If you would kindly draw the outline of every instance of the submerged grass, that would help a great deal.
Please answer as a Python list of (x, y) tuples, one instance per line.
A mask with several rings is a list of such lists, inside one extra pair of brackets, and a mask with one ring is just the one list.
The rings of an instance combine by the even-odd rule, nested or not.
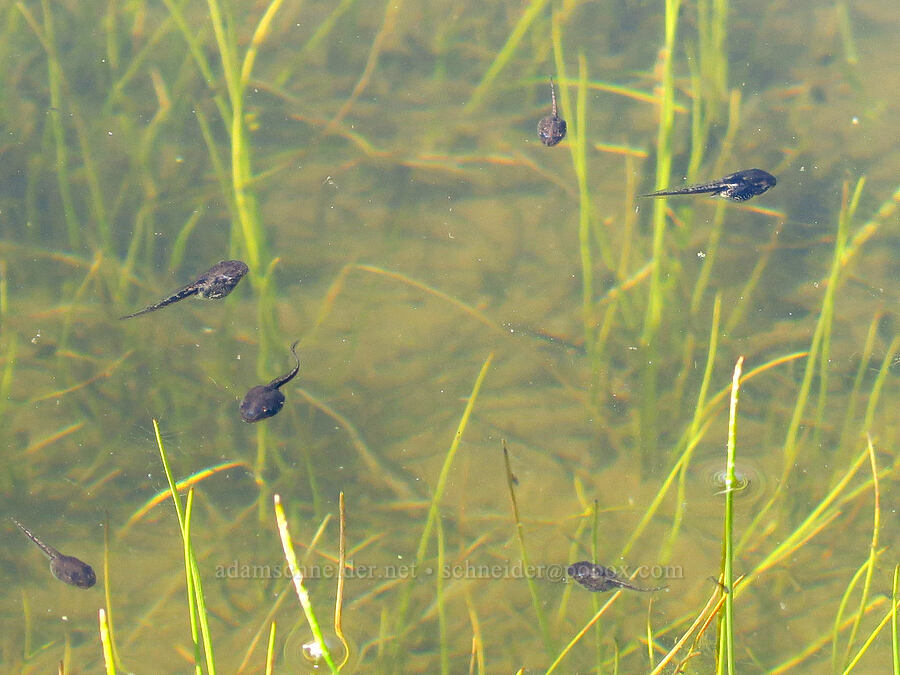
[(193, 511), (193, 487), (189, 488), (186, 506), (182, 506), (175, 480), (167, 457), (160, 433), (158, 422), (154, 418), (153, 426), (158, 448), (172, 498), (183, 543), (183, 547), (187, 594), (192, 641), (194, 646), (195, 672), (199, 675), (203, 672), (201, 662), (205, 659), (207, 671), (211, 675), (215, 673), (215, 660), (209, 626), (209, 619), (198, 565), (192, 544), (190, 527)]
[[(525, 569), (532, 569), (525, 543), (524, 531), (515, 494), (515, 486), (516, 480), (511, 468), (509, 453), (506, 442), (502, 441), (503, 452), (506, 481), (512, 507), (520, 556)], [(539, 627), (545, 648), (550, 656), (554, 654), (555, 649), (549, 627), (538, 592), (536, 580), (530, 576), (526, 576), (533, 609), (536, 615)]]
[(340, 671), (333, 658), (329, 647), (325, 639), (304, 582), (303, 575), (297, 561), (280, 495), (274, 494), (274, 500), (276, 521), (282, 545), (296, 593), (313, 634), (319, 654), (332, 673), (336, 673)]
[[(0, 482), (16, 499), (30, 478), (58, 467), (69, 504), (98, 491), (117, 493), (146, 467), (92, 427), (98, 418), (125, 427), (140, 413), (111, 409), (165, 406), (185, 434), (204, 438), (190, 455), (165, 450), (157, 421), (153, 431), (167, 479), (114, 515), (119, 539), (144, 533), (171, 495), (177, 514), (185, 576), (138, 613), (116, 592), (125, 582), (105, 541), (100, 639), (106, 673), (123, 672), (160, 612), (185, 585), (192, 650), (181, 650), (177, 627), (152, 636), (187, 659), (195, 673), (229, 670), (238, 643), (240, 670), (295, 668), (282, 649), (298, 616), (270, 586), (210, 583), (213, 566), (236, 539), (270, 560), (277, 528), (304, 616), (328, 671), (416, 669), (428, 672), (515, 670), (622, 672), (735, 672), (756, 665), (773, 672), (827, 667), (859, 672), (887, 656), (899, 674), (897, 567), (890, 602), (877, 594), (894, 527), (879, 514), (898, 467), (889, 457), (896, 434), (886, 417), (897, 393), (890, 377), (900, 344), (883, 309), (846, 317), (861, 277), (853, 265), (894, 221), (900, 201), (899, 188), (859, 227), (856, 219), (873, 190), (862, 180), (844, 190), (823, 291), (794, 336), (756, 315), (773, 294), (771, 280), (785, 264), (782, 211), (654, 201), (647, 219), (635, 206), (644, 173), (661, 189), (677, 174), (716, 176), (737, 156), (767, 157), (742, 138), (770, 98), (729, 93), (728, 1), (698, 1), (695, 38), (677, 0), (633, 8), (636, 24), (651, 19), (663, 30), (655, 71), (624, 33), (616, 57), (629, 68), (608, 76), (607, 47), (580, 27), (585, 8), (605, 17), (601, 4), (531, 2), (487, 17), (454, 8), (438, 36), (409, 29), (444, 7), (271, 2), (255, 8), (208, 0), (205, 9), (170, 0), (161, 9), (142, 2), (104, 8), (104, 72), (83, 71), (108, 86), (92, 105), (72, 77), (85, 58), (59, 28), (79, 11), (42, 1), (40, 14), (22, 2), (7, 11), (7, 38), (27, 24), (34, 50), (20, 72), (40, 71), (49, 110), (35, 141), (18, 126), (31, 155), (23, 181), (22, 230), (0, 249), (0, 413), (18, 449)], [(197, 368), (178, 378), (140, 360), (161, 341), (153, 326), (118, 345), (100, 311), (158, 265), (174, 273), (209, 250), (247, 259), (252, 269), (253, 305), (230, 299), (235, 327), (225, 330), (204, 314), (201, 330), (171, 329), (172, 349), (189, 344)], [(412, 559), (418, 568), (479, 559), (564, 565), (585, 552), (609, 565), (646, 556), (656, 547), (659, 564), (684, 560), (688, 578), (644, 610), (640, 594), (585, 595), (579, 587), (525, 580), (377, 579), (367, 587), (350, 573), (372, 560)], [(284, 389), (294, 410), (249, 431), (197, 404), (212, 392), (239, 398), (232, 371), (205, 352), (213, 338), (253, 351), (261, 378), (286, 332), (301, 335), (312, 381)], [(727, 427), (727, 485), (734, 486), (744, 456), (766, 463), (779, 453), (778, 482), (749, 515), (741, 509), (742, 493), (726, 488), (721, 506), (721, 576), (707, 586), (709, 510), (698, 510), (694, 457)], [(756, 608), (777, 599), (788, 575), (805, 585), (831, 539), (851, 542), (839, 578), (804, 589), (825, 611), (809, 617), (808, 643), (785, 645), (775, 634), (765, 655), (748, 634)], [(570, 128), (564, 151), (512, 147), (499, 130), (532, 123), (532, 110), (503, 110), (505, 96), (544, 81), (551, 69)], [(361, 490), (360, 545), (346, 551), (343, 491), (338, 502), (341, 530), (337, 554), (324, 544), (334, 483)], [(52, 314), (17, 296), (30, 261), (72, 272), (58, 277), (60, 304)], [(48, 643), (26, 594), (18, 660), (29, 664), (58, 649), (70, 671), (72, 642)], [(318, 560), (337, 567), (334, 625), (341, 658), (316, 615), (322, 585), (308, 571)], [(434, 84), (467, 105), (459, 119), (441, 119), (423, 134), (421, 97), (434, 96)], [(488, 458), (468, 453), (499, 438), (515, 442), (517, 482), (504, 444), (504, 466), (512, 520)], [(838, 5), (836, 30), (849, 62), (861, 59), (845, 7)], [(454, 206), (438, 220), (409, 191), (426, 185)], [(417, 322), (434, 321), (432, 353), (416, 361)], [(575, 271), (581, 277), (573, 312), (571, 292), (537, 301)], [(613, 129), (624, 120), (646, 117), (656, 107), (655, 149), (646, 128)], [(52, 407), (62, 418), (31, 436), (26, 421)], [(457, 423), (440, 468), (430, 463), (436, 438)], [(467, 392), (462, 416), (431, 390)], [(544, 278), (536, 273), (563, 244), (569, 257)], [(853, 535), (870, 504), (875, 516), (868, 542)], [(473, 385), (462, 362), (489, 352)], [(456, 266), (474, 258), (485, 271), (456, 279)], [(488, 371), (497, 375), (496, 397), (479, 397)], [(0, 76), (10, 92), (25, 88), (15, 69)], [(536, 324), (507, 340), (511, 317)], [(74, 467), (65, 455), (74, 444), (90, 458)], [(486, 36), (476, 47), (458, 44), (456, 34)], [(776, 223), (771, 236), (758, 237), (752, 222)], [(131, 146), (110, 162), (107, 142)], [(36, 244), (49, 232), (56, 243), (50, 255)], [(705, 634), (717, 624), (717, 662)], [(534, 228), (532, 210), (558, 222)], [(736, 428), (738, 391), (742, 396), (741, 446)], [(170, 463), (194, 465), (178, 480)], [(690, 129), (690, 143), (678, 144), (680, 124)], [(308, 540), (310, 553), (299, 560), (294, 547)], [(269, 247), (297, 240), (277, 258)], [(49, 378), (45, 349), (59, 361)], [(730, 382), (723, 373), (744, 352)], [(616, 99), (607, 117), (600, 96)], [(20, 146), (1, 148), (14, 163)], [(730, 267), (749, 270), (736, 283)]]
[[(725, 476), (724, 525), (721, 582), (725, 589), (732, 589), (734, 585), (734, 501), (735, 487), (738, 483), (735, 471), (735, 464), (737, 448), (737, 415), (743, 360), (742, 355), (735, 364), (730, 397)], [(719, 656), (717, 666), (717, 673), (726, 672), (731, 675), (735, 672), (735, 636), (734, 613), (734, 592), (726, 592), (725, 597), (724, 612), (721, 617), (717, 649)]]
[[(440, 508), (454, 459), (459, 449), (461, 441), (478, 398), (481, 388), (494, 357), (491, 352), (483, 364), (468, 399), (455, 434), (443, 462), (429, 505), (422, 533), (416, 550), (414, 569), (419, 569), (423, 566), (436, 522), (440, 517)], [(403, 660), (403, 638), (409, 628), (407, 621), (413, 586), (409, 580), (403, 586), (400, 599), (394, 615), (394, 651), (390, 662), (399, 665)]]

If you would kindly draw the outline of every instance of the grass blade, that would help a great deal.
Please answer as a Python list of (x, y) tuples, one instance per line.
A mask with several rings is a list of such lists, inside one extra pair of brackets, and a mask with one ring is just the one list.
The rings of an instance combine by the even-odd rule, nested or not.
[(200, 636), (208, 674), (215, 675), (215, 663), (205, 603), (199, 571), (190, 538), (190, 520), (193, 502), (193, 488), (189, 490), (186, 508), (182, 507), (175, 479), (166, 455), (157, 419), (152, 419), (157, 444), (175, 507), (183, 542), (186, 579), (190, 616), (191, 630), (195, 653), (195, 671), (198, 675), (202, 673)]
[(110, 627), (107, 621), (106, 611), (100, 607), (99, 613), (100, 637), (103, 649), (103, 653), (105, 666), (105, 672), (109, 675), (116, 675), (115, 661), (113, 655), (113, 650), (111, 642)]
[[(516, 524), (516, 532), (522, 563), (525, 570), (531, 569), (524, 538), (524, 532), (514, 489), (515, 479), (511, 467), (508, 448), (504, 439), (502, 445), (507, 485), (512, 505), (514, 519)], [(539, 626), (546, 650), (552, 656), (555, 650), (550, 632), (538, 593), (536, 584), (533, 576), (526, 573), (525, 577), (531, 596), (532, 604), (538, 619)]]
[[(727, 448), (725, 503), (725, 528), (724, 533), (722, 582), (726, 588), (732, 589), (734, 585), (733, 567), (734, 559), (734, 545), (733, 540), (734, 492), (733, 488), (737, 483), (735, 472), (737, 421), (737, 409), (740, 387), (740, 381), (744, 357), (740, 356), (737, 361), (734, 371), (731, 390)], [(725, 610), (723, 618), (721, 634), (724, 640), (724, 651), (719, 653), (723, 655), (726, 672), (731, 675), (735, 672), (734, 645), (734, 593), (728, 592), (725, 599)], [(720, 641), (719, 650), (723, 647)]]
[[(452, 464), (478, 397), (481, 387), (495, 355), (490, 353), (484, 363), (477, 377), (450, 447), (445, 458), (431, 502), (423, 531), (417, 549), (415, 563), (415, 569), (421, 567), (426, 555), (428, 544), (437, 518)], [(402, 636), (406, 628), (406, 619), (413, 585), (406, 583), (396, 616), (395, 628), (397, 636)], [(402, 647), (402, 642), (399, 638), (395, 647), (393, 665), (398, 665)]]
[(276, 520), (283, 549), (290, 571), (295, 590), (317, 644), (322, 659), (333, 673), (338, 673), (339, 671), (332, 657), (315, 614), (309, 595), (303, 583), (303, 575), (299, 567), (290, 534), (286, 517), (279, 494), (274, 494), (274, 503)]

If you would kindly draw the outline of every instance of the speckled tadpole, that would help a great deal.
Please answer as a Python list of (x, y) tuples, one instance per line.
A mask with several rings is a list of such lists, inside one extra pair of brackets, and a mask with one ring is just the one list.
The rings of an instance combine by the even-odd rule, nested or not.
[(174, 292), (169, 296), (157, 303), (144, 308), (134, 313), (120, 317), (120, 319), (130, 319), (154, 311), (193, 295), (206, 299), (220, 299), (231, 293), (243, 277), (248, 273), (249, 269), (244, 262), (236, 260), (226, 260), (218, 263), (208, 270), (195, 281)]
[(749, 169), (733, 173), (715, 181), (641, 195), (643, 197), (674, 196), (706, 193), (740, 202), (748, 200), (765, 192), (776, 184), (776, 178), (768, 172), (758, 169)]
[(545, 146), (551, 147), (556, 145), (565, 138), (567, 130), (567, 125), (565, 120), (558, 116), (558, 110), (555, 90), (552, 77), (550, 77), (551, 103), (551, 115), (545, 117), (540, 120), (537, 127), (538, 135)]
[(586, 561), (580, 561), (569, 566), (567, 572), (575, 581), (588, 590), (594, 592), (603, 592), (618, 588), (622, 588), (642, 592), (651, 592), (664, 590), (668, 587), (642, 588), (634, 585), (618, 576), (613, 569), (609, 568)]

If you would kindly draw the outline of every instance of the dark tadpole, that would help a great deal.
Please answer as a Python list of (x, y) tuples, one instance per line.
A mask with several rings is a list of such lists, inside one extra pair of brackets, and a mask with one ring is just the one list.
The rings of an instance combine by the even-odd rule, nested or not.
[(567, 127), (566, 121), (558, 116), (558, 110), (555, 90), (551, 75), (550, 80), (551, 102), (551, 115), (545, 117), (540, 120), (537, 127), (537, 131), (542, 143), (548, 147), (554, 146), (566, 137)]
[(266, 385), (258, 385), (249, 390), (240, 404), (240, 414), (243, 421), (250, 423), (260, 421), (276, 415), (282, 408), (286, 398), (278, 389), (294, 378), (299, 371), (300, 362), (295, 350), (299, 341), (295, 341), (290, 349), (296, 362), (295, 366), (291, 371), (280, 377), (276, 378)]
[(37, 545), (50, 560), (50, 568), (53, 575), (59, 580), (71, 585), (85, 589), (90, 588), (96, 584), (96, 576), (91, 566), (74, 557), (64, 555), (52, 547), (39, 540), (36, 536), (17, 520), (10, 518), (36, 546)]
[(613, 569), (609, 568), (586, 561), (580, 561), (569, 566), (567, 572), (575, 581), (588, 590), (594, 592), (603, 592), (618, 588), (622, 588), (642, 592), (651, 592), (665, 590), (667, 586), (650, 588), (644, 588), (636, 586), (618, 576)]
[(244, 262), (236, 260), (226, 260), (216, 264), (193, 282), (176, 291), (166, 298), (157, 303), (131, 314), (120, 317), (120, 319), (130, 319), (154, 311), (193, 295), (206, 299), (220, 299), (230, 294), (249, 270)]
[(726, 198), (733, 201), (742, 202), (764, 193), (776, 184), (776, 178), (768, 172), (758, 169), (749, 169), (733, 173), (715, 181), (641, 195), (643, 197), (672, 196), (708, 193)]

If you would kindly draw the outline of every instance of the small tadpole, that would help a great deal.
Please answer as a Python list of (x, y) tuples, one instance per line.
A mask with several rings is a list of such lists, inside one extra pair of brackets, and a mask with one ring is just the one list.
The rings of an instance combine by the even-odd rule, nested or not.
[(594, 592), (604, 592), (617, 588), (621, 588), (641, 592), (653, 592), (667, 589), (667, 586), (646, 588), (636, 586), (618, 576), (613, 569), (592, 563), (588, 561), (580, 561), (569, 566), (566, 573), (587, 590)]
[(565, 138), (567, 130), (567, 125), (565, 120), (559, 117), (555, 89), (552, 77), (550, 75), (551, 107), (551, 115), (545, 117), (540, 120), (537, 127), (538, 135), (545, 146), (552, 147), (556, 145)]
[(257, 422), (275, 415), (282, 409), (286, 397), (278, 389), (290, 381), (298, 374), (300, 367), (300, 362), (295, 350), (299, 340), (291, 345), (290, 350), (295, 360), (295, 366), (287, 373), (274, 379), (266, 385), (258, 385), (249, 390), (240, 404), (239, 409), (242, 420), (249, 423)]
[(33, 533), (15, 518), (11, 518), (12, 522), (45, 554), (50, 561), (50, 570), (54, 577), (63, 582), (84, 589), (92, 588), (96, 582), (96, 574), (90, 565), (72, 556), (64, 555), (54, 548), (36, 537)]

